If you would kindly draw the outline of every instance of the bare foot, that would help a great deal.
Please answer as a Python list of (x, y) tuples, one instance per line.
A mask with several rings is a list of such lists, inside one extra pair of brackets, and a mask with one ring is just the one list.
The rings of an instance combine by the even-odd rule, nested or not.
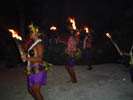
[(75, 81), (72, 81), (72, 83), (77, 83), (77, 80), (73, 80)]
[(88, 67), (88, 70), (92, 70), (93, 68), (92, 67)]
[(65, 82), (70, 83), (73, 82), (71, 81), (73, 80), (69, 80)]

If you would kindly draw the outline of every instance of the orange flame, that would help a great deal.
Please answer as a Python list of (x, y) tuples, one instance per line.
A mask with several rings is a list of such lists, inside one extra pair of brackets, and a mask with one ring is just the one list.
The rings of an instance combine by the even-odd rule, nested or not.
[(51, 26), (50, 29), (51, 30), (56, 30), (57, 28), (55, 26)]
[(111, 39), (113, 37), (108, 33), (106, 33), (106, 36)]
[(86, 26), (85, 25), (84, 30), (87, 32), (85, 33), (89, 33), (90, 32), (88, 27)]
[(71, 24), (72, 22), (72, 26), (75, 31), (76, 29), (76, 25), (75, 18), (71, 18), (69, 17), (68, 19)]
[(81, 33), (78, 31), (77, 34), (78, 35)]
[(18, 40), (22, 40), (22, 37), (18, 35), (18, 34), (15, 30), (11, 29), (8, 29), (8, 31), (12, 33), (12, 37), (18, 39)]

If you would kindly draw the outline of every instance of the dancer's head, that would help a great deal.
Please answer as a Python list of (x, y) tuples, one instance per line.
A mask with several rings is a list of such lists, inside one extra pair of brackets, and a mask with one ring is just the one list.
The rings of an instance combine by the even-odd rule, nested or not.
[(32, 24), (28, 26), (29, 30), (29, 37), (32, 39), (39, 38), (40, 34), (39, 29), (35, 26)]

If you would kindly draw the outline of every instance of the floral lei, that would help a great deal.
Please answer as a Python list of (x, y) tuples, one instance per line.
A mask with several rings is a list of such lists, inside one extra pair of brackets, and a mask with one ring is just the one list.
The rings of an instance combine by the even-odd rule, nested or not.
[(81, 50), (78, 48), (76, 52), (71, 52), (65, 51), (68, 56), (71, 57), (76, 57), (74, 58), (79, 59), (81, 56)]
[(26, 68), (24, 72), (28, 75), (32, 74), (36, 74), (37, 70), (40, 72), (44, 70), (48, 72), (48, 71), (52, 71), (52, 67), (53, 65), (52, 64), (45, 61), (44, 60), (42, 65), (38, 65), (40, 66), (37, 68), (34, 67), (30, 69), (30, 70), (29, 72)]

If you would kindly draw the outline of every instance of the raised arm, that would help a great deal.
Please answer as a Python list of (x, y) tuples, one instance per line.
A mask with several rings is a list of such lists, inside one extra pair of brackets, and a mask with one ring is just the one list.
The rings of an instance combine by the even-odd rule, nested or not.
[(131, 55), (127, 52), (122, 52), (121, 51), (122, 55), (129, 56)]

